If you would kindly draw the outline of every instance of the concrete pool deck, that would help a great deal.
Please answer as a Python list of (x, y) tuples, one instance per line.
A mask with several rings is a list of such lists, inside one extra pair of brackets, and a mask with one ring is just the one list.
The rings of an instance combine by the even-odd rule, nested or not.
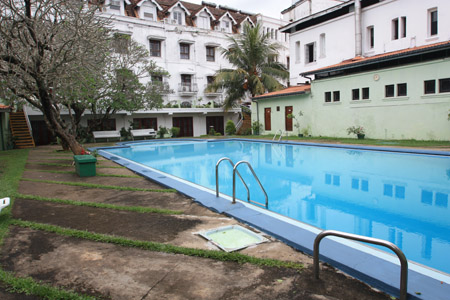
[[(174, 188), (210, 209), (229, 216), (250, 225), (283, 241), (289, 245), (311, 255), (315, 236), (320, 230), (307, 225), (278, 215), (242, 202), (231, 204), (230, 198), (224, 197), (216, 198), (213, 192), (159, 172), (125, 159), (116, 157), (105, 152), (99, 151), (102, 155), (128, 168), (141, 175), (158, 182), (165, 186)], [(393, 295), (399, 296), (400, 268), (397, 258), (372, 249), (353, 242), (348, 242), (333, 238), (323, 240), (321, 247), (321, 260), (328, 262), (351, 275)], [(447, 299), (450, 292), (450, 279), (448, 274), (442, 274), (414, 264), (409, 264), (408, 289), (410, 299)], [(408, 148), (375, 147), (377, 151), (383, 151), (450, 156), (450, 152), (422, 149), (416, 150)], [(314, 145), (322, 147), (334, 147), (351, 149), (372, 150), (374, 147), (353, 145), (334, 145), (305, 143), (309, 145)], [(293, 142), (292, 144), (306, 144)]]

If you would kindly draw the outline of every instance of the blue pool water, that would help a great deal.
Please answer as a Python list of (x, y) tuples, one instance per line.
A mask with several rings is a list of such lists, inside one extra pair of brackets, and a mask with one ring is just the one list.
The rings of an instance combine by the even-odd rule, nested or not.
[[(251, 163), (268, 194), (270, 210), (320, 228), (338, 230), (391, 241), (404, 251), (408, 259), (438, 270), (450, 274), (450, 219), (449, 215), (450, 173), (450, 157), (308, 146), (238, 141), (158, 143), (133, 144), (128, 148), (107, 149), (109, 153), (120, 156), (205, 187), (215, 191), (215, 164), (221, 157), (230, 157), (235, 163), (243, 159)], [(232, 196), (232, 167), (226, 162), (222, 162), (219, 171), (220, 192)], [(239, 171), (249, 186), (252, 200), (264, 203), (264, 196), (245, 165), (239, 165)], [(247, 193), (242, 183), (237, 180), (237, 198), (246, 201)]]

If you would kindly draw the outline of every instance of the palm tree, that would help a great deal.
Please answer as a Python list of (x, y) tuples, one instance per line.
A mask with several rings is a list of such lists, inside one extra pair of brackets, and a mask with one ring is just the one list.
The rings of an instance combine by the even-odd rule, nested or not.
[(216, 73), (214, 82), (208, 86), (208, 90), (216, 90), (223, 88), (226, 92), (226, 97), (224, 103), (224, 109), (227, 110), (235, 106), (239, 100), (249, 96), (253, 97), (264, 93), (279, 90), (284, 86), (277, 80), (289, 78), (289, 73), (284, 65), (275, 60), (281, 45), (271, 42), (268, 35), (263, 33), (261, 29), (261, 24), (257, 24), (253, 27), (249, 24), (245, 22), (242, 35), (236, 38), (231, 36), (229, 39), (231, 43), (227, 49), (222, 49), (222, 54), (233, 65), (234, 69), (221, 69)]

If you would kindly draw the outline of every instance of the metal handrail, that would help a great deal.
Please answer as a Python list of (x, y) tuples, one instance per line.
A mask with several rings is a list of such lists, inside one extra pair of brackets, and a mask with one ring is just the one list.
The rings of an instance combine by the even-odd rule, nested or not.
[[(265, 207), (267, 210), (268, 206), (268, 196), (258, 177), (257, 176), (249, 162), (245, 161), (239, 161), (234, 165), (233, 172), (233, 199), (232, 203), (234, 204), (236, 201), (236, 173), (238, 173), (237, 168), (241, 163), (247, 164), (249, 168), (265, 195)], [(252, 201), (249, 197), (248, 201), (258, 205), (263, 205), (258, 202)]]
[[(219, 197), (219, 177), (218, 168), (221, 162), (226, 160), (227, 162), (228, 160), (234, 169), (235, 164), (233, 162), (230, 158), (224, 157), (225, 158), (221, 158), (216, 164), (215, 172), (216, 178), (216, 197)], [(239, 173), (238, 171), (237, 173), (238, 175), (244, 185), (247, 190), (247, 200), (250, 201), (250, 193), (249, 189), (247, 185)]]
[(321, 240), (325, 237), (330, 235), (353, 240), (374, 244), (386, 247), (393, 251), (398, 257), (400, 261), (401, 266), (400, 281), (400, 300), (407, 300), (407, 287), (408, 267), (408, 263), (406, 257), (402, 251), (394, 244), (390, 242), (384, 240), (362, 236), (338, 231), (330, 230), (326, 230), (318, 234), (314, 242), (313, 258), (314, 268), (314, 275), (316, 279), (319, 279), (319, 247)]

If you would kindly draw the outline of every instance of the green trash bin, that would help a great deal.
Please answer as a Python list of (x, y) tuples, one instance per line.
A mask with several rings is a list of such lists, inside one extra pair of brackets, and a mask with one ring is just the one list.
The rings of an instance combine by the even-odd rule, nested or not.
[(76, 173), (81, 177), (86, 177), (95, 176), (96, 174), (96, 164), (97, 160), (94, 156), (90, 155), (74, 155), (75, 166), (76, 168)]

